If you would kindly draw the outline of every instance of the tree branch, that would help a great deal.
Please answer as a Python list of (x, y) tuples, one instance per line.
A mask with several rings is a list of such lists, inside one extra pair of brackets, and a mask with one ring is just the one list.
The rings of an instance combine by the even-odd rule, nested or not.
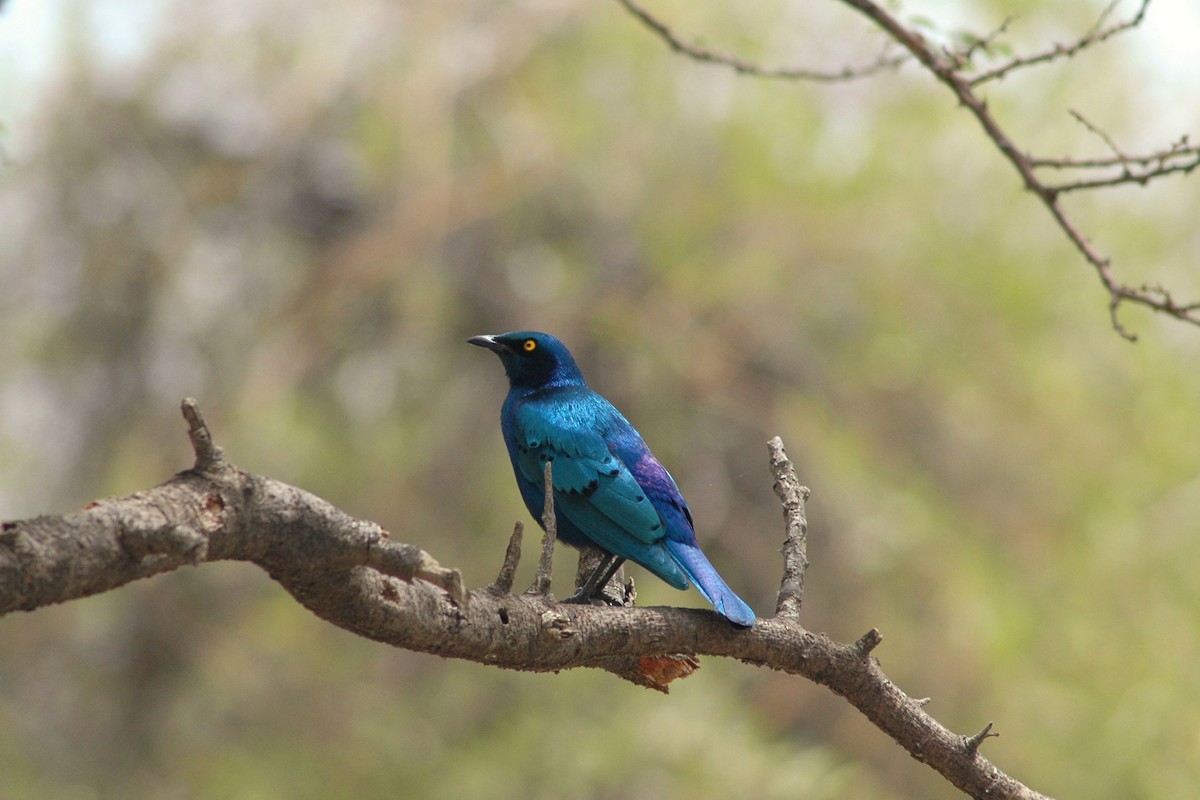
[[(1122, 302), (1133, 302), (1200, 327), (1200, 315), (1187, 306), (1176, 303), (1168, 293), (1157, 295), (1147, 290), (1145, 286), (1138, 288), (1123, 284), (1113, 277), (1110, 258), (1100, 254), (1061, 206), (1060, 193), (1044, 183), (1035, 172), (1031, 157), (1016, 148), (989, 109), (986, 101), (975, 93), (971, 82), (961, 73), (961, 66), (940, 56), (924, 39), (900, 23), (885, 10), (870, 0), (841, 0), (868, 17), (909, 50), (919, 62), (954, 93), (960, 103), (974, 115), (988, 137), (1020, 175), (1026, 188), (1039, 198), (1058, 226), (1088, 263), (1093, 267), (1110, 296), (1110, 314), (1114, 329), (1127, 340), (1135, 341), (1137, 337), (1123, 326), (1118, 316), (1119, 307)], [(1140, 22), (1142, 15), (1140, 11), (1136, 18)]]
[[(969, 737), (950, 732), (886, 677), (871, 653), (883, 639), (874, 628), (851, 645), (805, 630), (795, 619), (800, 594), (780, 592), (784, 614), (758, 620), (752, 629), (737, 627), (710, 610), (657, 607), (617, 607), (557, 604), (547, 594), (509, 594), (520, 551), (520, 526), (513, 532), (499, 577), (491, 586), (464, 592), (459, 571), (445, 568), (418, 546), (393, 542), (379, 525), (350, 517), (312, 494), (271, 479), (251, 475), (223, 460), (194, 401), (182, 404), (198, 464), (154, 488), (124, 497), (100, 500), (73, 514), (5, 522), (0, 527), (0, 615), (16, 610), (28, 610), (113, 589), (136, 579), (205, 561), (242, 560), (258, 564), (304, 606), (323, 619), (361, 636), (406, 649), (526, 671), (553, 671), (585, 667), (604, 669), (637, 684), (665, 692), (672, 681), (688, 676), (699, 667), (698, 655), (722, 656), (803, 676), (841, 695), (882, 731), (973, 798), (1043, 798), (1000, 770), (977, 752), (991, 728)], [(788, 518), (784, 576), (803, 578), (803, 495), (778, 438), (771, 441), (772, 464)]]
[[(1033, 55), (1018, 57), (981, 74), (967, 77), (977, 52), (990, 52), (995, 38), (1007, 30), (1008, 20), (986, 37), (971, 37), (969, 44), (956, 50), (937, 46), (873, 0), (839, 0), (871, 21), (954, 94), (959, 104), (968, 109), (982, 127), (987, 137), (1017, 172), (1025, 188), (1037, 196), (1058, 227), (1099, 278), (1108, 294), (1112, 327), (1130, 342), (1138, 338), (1121, 323), (1118, 310), (1123, 303), (1132, 303), (1200, 327), (1200, 302), (1178, 302), (1167, 289), (1157, 284), (1130, 285), (1122, 282), (1113, 275), (1111, 260), (1093, 245), (1060, 202), (1065, 193), (1108, 188), (1131, 183), (1143, 185), (1154, 179), (1172, 174), (1189, 174), (1200, 165), (1200, 150), (1187, 144), (1186, 136), (1165, 150), (1147, 157), (1104, 159), (1040, 159), (1017, 148), (976, 89), (1019, 69), (1072, 57), (1086, 49), (1141, 25), (1151, 0), (1141, 0), (1137, 12), (1125, 21), (1105, 26), (1117, 2), (1109, 5), (1091, 30), (1069, 45), (1058, 45)], [(698, 61), (719, 64), (746, 75), (797, 80), (828, 80), (869, 75), (897, 65), (904, 59), (894, 56), (880, 60), (866, 68), (835, 73), (768, 69), (738, 58), (686, 43), (664, 22), (630, 0), (617, 0), (626, 10), (674, 50)], [(1043, 181), (1036, 171), (1041, 168), (1096, 169), (1115, 165), (1122, 167), (1123, 173), (1054, 184)], [(1111, 143), (1111, 139), (1076, 114), (1077, 118)]]
[(1142, 0), (1138, 10), (1133, 16), (1126, 20), (1106, 28), (1104, 24), (1121, 1), (1114, 0), (1105, 9), (1091, 30), (1086, 34), (1068, 45), (1056, 44), (1046, 50), (1027, 56), (1015, 57), (1004, 63), (975, 76), (969, 83), (973, 88), (993, 80), (1000, 79), (1016, 70), (1031, 66), (1048, 63), (1060, 59), (1068, 59), (1091, 46), (1105, 41), (1115, 35), (1140, 26), (1151, 0)]
[(909, 59), (907, 55), (892, 56), (886, 46), (876, 60), (860, 67), (846, 66), (834, 71), (825, 71), (800, 68), (767, 67), (731, 54), (711, 49), (686, 40), (674, 32), (670, 26), (633, 0), (617, 0), (626, 10), (668, 45), (672, 50), (695, 60), (726, 66), (741, 74), (767, 79), (798, 80), (817, 82), (842, 82), (870, 76), (895, 68)]
[(1054, 184), (1046, 184), (1047, 190), (1060, 195), (1068, 192), (1131, 184), (1144, 186), (1154, 179), (1177, 173), (1189, 174), (1200, 165), (1200, 147), (1190, 145), (1186, 136), (1173, 143), (1169, 147), (1149, 155), (1135, 156), (1127, 154), (1118, 146), (1110, 135), (1075, 110), (1068, 110), (1072, 117), (1104, 142), (1113, 153), (1113, 157), (1098, 159), (1029, 159), (1035, 169), (1039, 167), (1083, 169), (1093, 170), (1120, 167), (1119, 173)]

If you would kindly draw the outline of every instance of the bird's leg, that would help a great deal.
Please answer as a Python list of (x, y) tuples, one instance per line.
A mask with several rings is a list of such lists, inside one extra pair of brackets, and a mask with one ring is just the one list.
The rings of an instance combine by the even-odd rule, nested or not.
[(600, 579), (596, 583), (594, 591), (597, 596), (614, 605), (620, 605), (620, 601), (616, 601), (604, 594), (604, 590), (612, 578), (621, 567), (625, 559), (618, 557), (614, 557), (613, 561)]
[(594, 598), (599, 598), (610, 604), (619, 605), (619, 603), (603, 594), (602, 590), (626, 559), (612, 554), (606, 554), (599, 564), (580, 588), (571, 596), (563, 600), (564, 603), (585, 603)]

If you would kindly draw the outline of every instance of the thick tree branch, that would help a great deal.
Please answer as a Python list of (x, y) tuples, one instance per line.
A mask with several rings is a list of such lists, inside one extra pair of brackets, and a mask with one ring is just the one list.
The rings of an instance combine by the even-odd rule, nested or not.
[[(183, 405), (198, 465), (147, 491), (96, 502), (74, 513), (0, 524), (0, 614), (28, 610), (113, 589), (131, 581), (201, 561), (242, 560), (258, 564), (304, 606), (323, 619), (365, 637), (402, 648), (524, 671), (553, 671), (584, 667), (603, 669), (638, 684), (665, 692), (671, 682), (694, 672), (702, 655), (727, 657), (805, 677), (843, 696), (877, 727), (972, 798), (1042, 798), (997, 768), (977, 751), (992, 727), (970, 737), (951, 733), (888, 679), (871, 654), (883, 639), (874, 628), (851, 645), (805, 630), (796, 620), (799, 592), (783, 593), (781, 615), (758, 620), (752, 629), (737, 627), (710, 610), (561, 605), (544, 593), (509, 594), (520, 551), (520, 527), (511, 537), (499, 578), (491, 586), (464, 592), (459, 571), (442, 567), (418, 546), (393, 542), (379, 525), (350, 517), (309, 492), (237, 469), (221, 457), (193, 400)], [(787, 517), (786, 572), (803, 577), (803, 495), (777, 438), (771, 442), (772, 463)]]
[[(987, 37), (972, 37), (966, 46), (956, 49), (939, 46), (893, 15), (886, 6), (872, 0), (839, 0), (865, 16), (954, 94), (959, 104), (976, 118), (986, 135), (1019, 175), (1025, 188), (1037, 196), (1057, 226), (1095, 272), (1108, 294), (1112, 325), (1120, 335), (1133, 342), (1137, 337), (1120, 322), (1119, 311), (1122, 303), (1132, 303), (1200, 327), (1200, 302), (1178, 302), (1169, 290), (1157, 284), (1129, 285), (1114, 277), (1110, 257), (1101, 254), (1062, 205), (1063, 194), (1130, 184), (1142, 185), (1170, 174), (1189, 174), (1200, 165), (1200, 152), (1183, 138), (1176, 144), (1148, 157), (1105, 159), (1038, 158), (1019, 149), (1008, 135), (976, 89), (1017, 70), (1072, 57), (1086, 49), (1141, 25), (1151, 0), (1141, 0), (1138, 9), (1129, 19), (1110, 25), (1106, 24), (1117, 3), (1110, 4), (1090, 31), (1068, 45), (1057, 44), (1042, 52), (1015, 58), (981, 74), (969, 75), (974, 68), (973, 60), (979, 52), (992, 52), (994, 40), (1008, 29), (1008, 20)], [(633, 17), (678, 52), (699, 61), (723, 65), (746, 75), (797, 80), (833, 80), (839, 73), (765, 69), (751, 62), (687, 43), (659, 18), (630, 0), (617, 0)], [(1097, 169), (1119, 165), (1123, 170), (1117, 175), (1106, 174), (1055, 184), (1043, 180), (1038, 173), (1039, 168)], [(843, 77), (865, 76), (902, 63), (902, 59), (891, 55), (860, 71), (848, 71)], [(1099, 129), (1085, 122), (1092, 130), (1111, 142)]]

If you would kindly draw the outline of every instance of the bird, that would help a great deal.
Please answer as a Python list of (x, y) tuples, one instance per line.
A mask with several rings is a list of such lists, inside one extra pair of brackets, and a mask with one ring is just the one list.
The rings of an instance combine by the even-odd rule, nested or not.
[(738, 626), (753, 627), (755, 613), (725, 582), (698, 546), (692, 515), (674, 479), (649, 449), (639, 432), (613, 404), (589, 387), (568, 348), (556, 337), (539, 331), (515, 331), (501, 334), (472, 336), (466, 342), (491, 350), (501, 359), (510, 387), (501, 409), (501, 429), (522, 498), (531, 515), (543, 525), (545, 463), (552, 462), (551, 475), (558, 538), (574, 548), (593, 545), (603, 550), (607, 556), (570, 601), (583, 602), (597, 596), (625, 559), (640, 565), (670, 585), (683, 591), (692, 583), (719, 614)]

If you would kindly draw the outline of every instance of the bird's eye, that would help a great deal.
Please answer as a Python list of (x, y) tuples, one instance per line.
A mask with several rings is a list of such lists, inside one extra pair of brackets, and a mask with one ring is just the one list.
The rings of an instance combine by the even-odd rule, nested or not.
[(523, 348), (526, 352), (530, 352), (534, 351), (537, 347), (537, 342), (533, 339), (526, 339), (523, 344)]

